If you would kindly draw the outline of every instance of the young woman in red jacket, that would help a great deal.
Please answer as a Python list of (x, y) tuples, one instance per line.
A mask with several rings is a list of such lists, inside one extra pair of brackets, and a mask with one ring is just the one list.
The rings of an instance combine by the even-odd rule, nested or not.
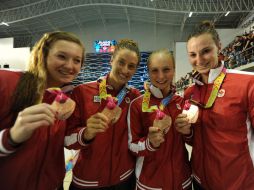
[(190, 166), (188, 159), (188, 155), (182, 135), (177, 132), (173, 126), (175, 119), (180, 112), (181, 114), (181, 106), (183, 103), (183, 99), (175, 94), (175, 91), (172, 83), (175, 71), (175, 64), (174, 59), (168, 50), (164, 49), (153, 52), (150, 56), (147, 63), (148, 71), (150, 79), (150, 84), (146, 83), (145, 86), (145, 94), (132, 101), (130, 107), (128, 116), (129, 138), (129, 148), (134, 155), (137, 156), (136, 166), (135, 170), (137, 183), (135, 188), (139, 190), (190, 190), (192, 182)]
[(16, 72), (5, 70), (0, 70), (0, 95), (1, 93), (0, 103), (1, 107), (0, 112), (0, 180), (1, 188), (11, 190), (35, 190), (56, 189), (62, 186), (63, 181), (65, 174), (64, 149), (65, 122), (56, 119), (56, 109), (50, 105), (54, 100), (56, 95), (46, 90), (47, 88), (56, 87), (60, 87), (71, 82), (76, 77), (79, 72), (84, 59), (84, 47), (81, 42), (75, 35), (65, 32), (51, 32), (44, 35), (33, 48), (30, 59), (28, 71), (24, 72)]
[(185, 91), (185, 98), (188, 99), (199, 108), (199, 114), (197, 122), (191, 125), (187, 119), (187, 115), (183, 114), (179, 115), (176, 121), (178, 131), (186, 135), (193, 136), (190, 142), (193, 147), (191, 159), (194, 184), (195, 189), (200, 189), (213, 190), (217, 189), (224, 190), (237, 190), (239, 189), (250, 190), (254, 189), (254, 77), (253, 73), (227, 69), (224, 67), (223, 62), (219, 61), (218, 57), (221, 47), (219, 36), (212, 22), (201, 22), (190, 36), (187, 43), (187, 49), (190, 63), (194, 69), (199, 73), (199, 77), (195, 78), (196, 83)]
[(73, 91), (72, 98), (76, 101), (77, 105), (73, 115), (68, 120), (69, 133), (65, 140), (69, 147), (75, 149), (81, 149), (75, 166), (73, 170), (73, 176), (72, 183), (70, 187), (71, 190), (88, 189), (109, 190), (107, 189), (128, 190), (133, 190), (135, 182), (134, 173), (135, 158), (131, 154), (128, 149), (128, 141), (127, 114), (130, 102), (139, 95), (139, 91), (127, 85), (127, 83), (135, 73), (139, 64), (140, 58), (139, 50), (137, 44), (131, 40), (122, 40), (118, 42), (110, 62), (112, 68), (109, 74), (100, 78), (96, 81), (77, 86)]

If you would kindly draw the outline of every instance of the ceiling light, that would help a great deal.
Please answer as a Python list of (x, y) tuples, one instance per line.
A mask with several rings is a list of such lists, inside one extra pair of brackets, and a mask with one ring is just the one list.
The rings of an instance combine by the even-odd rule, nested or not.
[(229, 11), (225, 14), (225, 16), (229, 16), (227, 15), (231, 12)]
[(189, 17), (191, 17), (193, 13), (194, 12), (190, 12), (189, 15)]
[(1, 22), (0, 25), (10, 26), (9, 25), (9, 24), (5, 22)]

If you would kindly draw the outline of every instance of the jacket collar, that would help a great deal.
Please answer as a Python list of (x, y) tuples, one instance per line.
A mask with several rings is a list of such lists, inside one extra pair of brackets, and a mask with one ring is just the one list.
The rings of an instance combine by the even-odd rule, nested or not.
[[(222, 70), (224, 66), (224, 62), (221, 62), (221, 66), (218, 67), (214, 69), (210, 69), (208, 79), (208, 84), (212, 84), (217, 77), (218, 77)], [(196, 84), (199, 85), (204, 85), (204, 84), (201, 79), (201, 75), (200, 77), (196, 78), (193, 79)]]
[(224, 66), (223, 62), (222, 64), (221, 62), (221, 66), (217, 67), (218, 68), (212, 69), (210, 70), (208, 79), (208, 83), (213, 83), (216, 78), (218, 77), (222, 70)]
[(151, 84), (149, 88), (150, 91), (153, 95), (154, 96), (157, 98), (163, 98), (163, 95), (160, 89)]
[[(106, 79), (106, 87), (110, 90), (114, 90), (114, 87), (108, 84), (109, 72), (107, 75), (99, 77), (97, 80), (98, 85), (103, 79)], [(124, 86), (127, 90), (130, 90), (131, 88), (128, 84), (127, 82)]]

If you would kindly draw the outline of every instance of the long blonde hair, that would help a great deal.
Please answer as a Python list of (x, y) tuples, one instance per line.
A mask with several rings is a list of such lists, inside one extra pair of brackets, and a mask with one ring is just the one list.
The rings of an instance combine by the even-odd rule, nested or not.
[(79, 45), (83, 50), (81, 63), (83, 64), (84, 60), (84, 56), (85, 50), (84, 46), (77, 36), (71, 33), (59, 31), (55, 32), (45, 33), (41, 39), (36, 43), (32, 50), (30, 58), (28, 67), (28, 71), (24, 73), (21, 77), (13, 95), (12, 100), (12, 104), (11, 108), (10, 113), (14, 113), (14, 120), (18, 113), (25, 108), (40, 102), (42, 100), (47, 84), (47, 75), (46, 61), (50, 50), (54, 43), (60, 40), (64, 40), (68, 41), (73, 42)]
[(152, 57), (153, 57), (158, 54), (161, 54), (167, 57), (172, 60), (174, 70), (175, 68), (175, 61), (174, 57), (171, 52), (167, 49), (165, 48), (163, 48), (152, 52), (149, 56), (147, 62), (147, 67), (149, 71), (149, 66), (151, 62)]

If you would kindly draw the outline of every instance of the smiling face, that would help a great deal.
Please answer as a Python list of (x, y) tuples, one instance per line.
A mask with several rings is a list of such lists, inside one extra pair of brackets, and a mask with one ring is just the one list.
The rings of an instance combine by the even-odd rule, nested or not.
[(83, 55), (83, 50), (81, 46), (79, 44), (72, 42), (64, 40), (57, 40), (51, 47), (49, 51), (48, 55), (46, 59), (47, 75), (47, 86), (50, 87), (58, 87), (64, 85), (62, 84), (70, 83), (77, 75), (80, 72), (82, 59)]
[(218, 56), (220, 48), (220, 44), (216, 44), (211, 34), (205, 33), (198, 36), (190, 38), (187, 44), (187, 48), (189, 61), (191, 64), (194, 70), (198, 71), (201, 75), (208, 75), (210, 70), (210, 69), (214, 69), (218, 67), (219, 65)]
[(174, 67), (174, 63), (173, 58), (168, 55), (168, 54), (161, 53), (157, 53), (151, 56), (148, 66), (148, 67), (150, 79), (152, 84), (161, 90), (164, 96), (167, 96), (170, 90), (170, 88), (174, 75), (175, 70)]
[(111, 83), (111, 85), (115, 87), (115, 88), (119, 88), (128, 82), (132, 77), (135, 73), (137, 69), (138, 63), (138, 57), (136, 53), (136, 52), (130, 50), (125, 48), (118, 50), (117, 54), (111, 59), (111, 64), (112, 68), (109, 77), (109, 79)]

